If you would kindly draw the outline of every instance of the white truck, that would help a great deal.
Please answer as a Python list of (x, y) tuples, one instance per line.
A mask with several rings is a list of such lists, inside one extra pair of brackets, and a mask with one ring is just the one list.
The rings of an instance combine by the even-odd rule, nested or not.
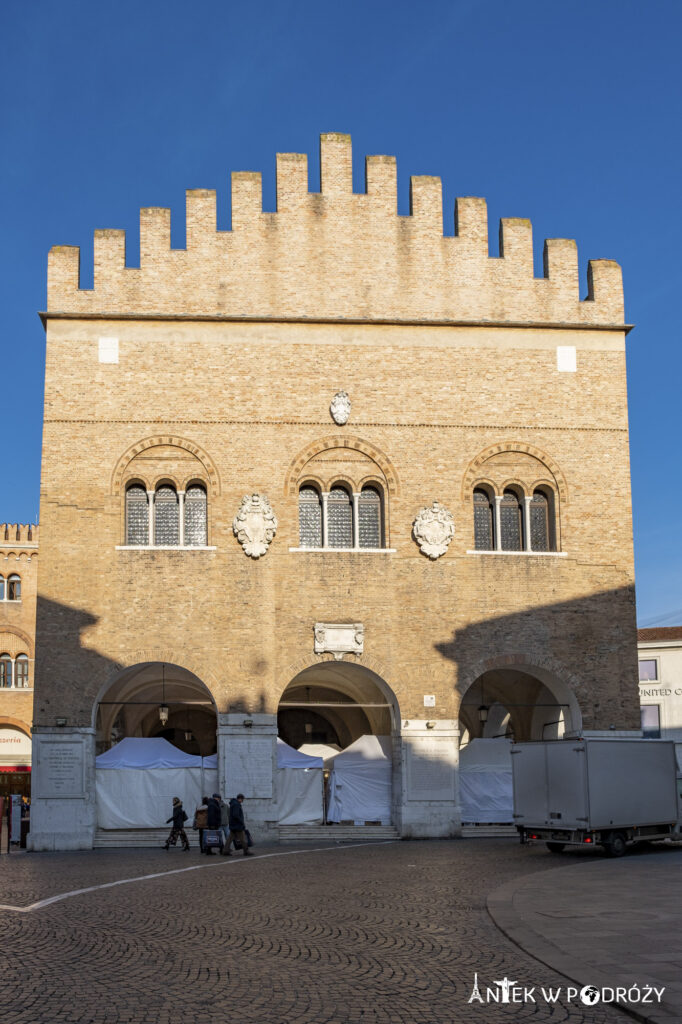
[(660, 740), (582, 738), (513, 744), (511, 749), (514, 805), (514, 819), (522, 842), (536, 840), (545, 841), (550, 851), (559, 853), (567, 846), (602, 845), (609, 856), (618, 857), (626, 853), (626, 843), (670, 838), (680, 840), (680, 812), (674, 743)]

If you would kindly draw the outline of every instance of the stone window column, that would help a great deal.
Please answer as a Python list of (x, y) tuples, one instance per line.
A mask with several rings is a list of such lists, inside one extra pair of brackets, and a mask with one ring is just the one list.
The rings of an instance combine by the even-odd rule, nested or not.
[(149, 505), (148, 510), (148, 542), (149, 546), (154, 546), (154, 492), (152, 489), (147, 491)]
[(184, 511), (185, 491), (179, 490), (177, 492), (179, 508), (179, 546), (183, 547), (185, 543), (185, 530)]
[(328, 546), (328, 506), (329, 492), (321, 491), (322, 507), (322, 547), (325, 548)]
[(359, 501), (360, 495), (357, 491), (352, 493), (353, 507), (352, 511), (353, 521), (353, 548), (358, 549), (360, 545), (359, 530)]
[(501, 510), (502, 496), (495, 495), (495, 550), (502, 551)]
[(532, 550), (531, 545), (531, 517), (530, 513), (532, 497), (526, 496), (524, 498), (524, 548), (526, 552), (530, 552)]

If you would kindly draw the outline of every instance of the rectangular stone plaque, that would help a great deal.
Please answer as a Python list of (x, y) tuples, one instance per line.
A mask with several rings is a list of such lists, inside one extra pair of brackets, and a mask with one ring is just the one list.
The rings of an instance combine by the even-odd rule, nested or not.
[(45, 798), (78, 798), (84, 796), (84, 773), (83, 744), (79, 742), (64, 742), (41, 740), (39, 748), (40, 770), (40, 795)]
[(335, 623), (325, 623), (317, 622), (314, 627), (314, 650), (316, 654), (331, 652), (337, 660), (342, 659), (344, 653), (362, 654), (364, 647), (364, 625), (360, 623), (339, 624)]
[(454, 800), (455, 795), (454, 780), (455, 773), (452, 761), (452, 750), (453, 742), (452, 738), (416, 737), (408, 744), (408, 800)]
[(234, 796), (239, 792), (243, 792), (246, 798), (271, 799), (273, 795), (273, 745), (271, 737), (257, 738), (236, 737), (232, 736), (227, 739), (225, 750), (225, 774), (228, 796)]

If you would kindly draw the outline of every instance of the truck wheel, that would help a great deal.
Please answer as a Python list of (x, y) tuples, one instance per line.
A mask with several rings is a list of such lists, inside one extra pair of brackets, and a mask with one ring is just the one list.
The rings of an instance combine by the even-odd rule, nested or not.
[(565, 844), (560, 842), (547, 842), (546, 844), (547, 848), (550, 852), (558, 854), (564, 850)]
[(622, 833), (615, 832), (611, 834), (608, 841), (604, 845), (607, 856), (612, 857), (622, 857), (626, 852), (626, 840)]

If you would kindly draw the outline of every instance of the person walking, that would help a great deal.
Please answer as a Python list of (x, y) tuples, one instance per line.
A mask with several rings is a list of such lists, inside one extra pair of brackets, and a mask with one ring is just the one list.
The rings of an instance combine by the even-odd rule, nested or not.
[(200, 853), (205, 853), (204, 842), (204, 832), (207, 828), (208, 802), (208, 798), (203, 796), (201, 805), (196, 808), (193, 823), (193, 827), (199, 831), (199, 839)]
[(245, 827), (245, 822), (242, 804), (245, 798), (243, 794), (238, 794), (236, 798), (231, 798), (229, 806), (229, 827), (230, 831), (228, 841), (224, 850), (225, 855), (231, 855), (230, 845), (237, 840), (241, 845), (245, 857), (252, 855), (248, 848), (248, 842)]
[(172, 815), (167, 821), (167, 823), (172, 822), (172, 828), (164, 847), (168, 852), (170, 845), (176, 846), (178, 837), (181, 839), (183, 846), (183, 851), (189, 851), (190, 845), (185, 831), (184, 824), (188, 817), (182, 806), (182, 802), (179, 797), (174, 797)]
[[(221, 801), (220, 794), (214, 793), (211, 798), (206, 800), (207, 808), (207, 830), (218, 832), (221, 842), (221, 853), (223, 848), (221, 826)], [(208, 855), (212, 855), (213, 851), (209, 846), (205, 851)]]
[(225, 852), (229, 838), (229, 804), (220, 798), (219, 800), (221, 815), (221, 829), (224, 839), (223, 853)]

